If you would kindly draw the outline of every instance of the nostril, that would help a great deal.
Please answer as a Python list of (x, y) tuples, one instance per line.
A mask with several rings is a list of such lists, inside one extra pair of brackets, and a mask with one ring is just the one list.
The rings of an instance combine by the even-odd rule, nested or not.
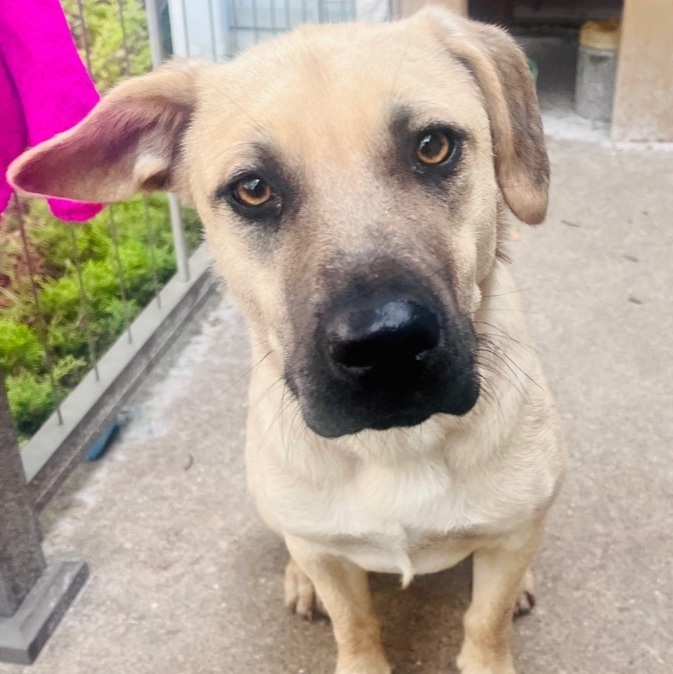
[(383, 302), (351, 308), (338, 312), (327, 325), (327, 336), (329, 352), (333, 360), (344, 367), (353, 368), (368, 368), (381, 364), (415, 360), (424, 353), (436, 347), (440, 338), (440, 326), (435, 312), (425, 305), (410, 299), (394, 299)]

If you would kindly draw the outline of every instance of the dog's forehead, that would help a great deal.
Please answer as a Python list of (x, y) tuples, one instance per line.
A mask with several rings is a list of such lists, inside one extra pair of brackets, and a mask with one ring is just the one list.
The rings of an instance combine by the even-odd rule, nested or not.
[(228, 163), (233, 164), (253, 145), (272, 145), (286, 157), (299, 156), (304, 163), (327, 157), (335, 163), (341, 158), (354, 158), (364, 150), (369, 150), (390, 132), (392, 110), (405, 109), (418, 123), (444, 121), (480, 133), (488, 133), (488, 126), (480, 94), (467, 69), (430, 33), (417, 26), (403, 24), (310, 26), (278, 39), (257, 46), (220, 70), (211, 70), (201, 86), (199, 123), (203, 138), (207, 139), (205, 151), (224, 158), (228, 153)]

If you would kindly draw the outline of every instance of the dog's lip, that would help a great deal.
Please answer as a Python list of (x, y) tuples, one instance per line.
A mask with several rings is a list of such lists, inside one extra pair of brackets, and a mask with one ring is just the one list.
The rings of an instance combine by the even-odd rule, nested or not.
[(372, 430), (383, 431), (395, 428), (407, 428), (419, 425), (436, 414), (440, 414), (441, 412), (416, 411), (414, 414), (406, 414), (401, 418), (398, 413), (393, 413), (382, 417), (367, 424), (363, 430)]
[(432, 407), (425, 409), (410, 407), (389, 412), (363, 421), (348, 419), (343, 423), (345, 419), (328, 421), (317, 422), (305, 407), (301, 400), (299, 401), (302, 416), (308, 428), (318, 436), (329, 439), (333, 439), (355, 434), (366, 431), (378, 431), (383, 432), (397, 428), (409, 428), (420, 425), (432, 417), (439, 415), (459, 417), (469, 413), (476, 406), (480, 393), (478, 385), (472, 397), (467, 398), (464, 405), (460, 406), (454, 401), (447, 399)]
[(367, 431), (374, 431), (383, 432), (397, 428), (409, 428), (419, 425), (423, 423), (440, 412), (418, 413), (412, 417), (410, 416), (405, 419), (401, 419), (396, 415), (389, 415), (380, 419), (366, 423), (354, 423), (349, 427), (342, 427), (337, 429), (335, 424), (329, 425), (314, 423), (312, 419), (304, 417), (306, 424), (310, 430), (321, 437), (328, 439), (337, 439), (337, 438), (356, 434)]

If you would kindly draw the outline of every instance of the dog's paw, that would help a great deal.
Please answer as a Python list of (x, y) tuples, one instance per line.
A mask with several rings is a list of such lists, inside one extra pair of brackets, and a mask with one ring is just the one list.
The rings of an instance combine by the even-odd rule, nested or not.
[(311, 621), (319, 617), (328, 617), (327, 612), (318, 595), (312, 582), (306, 574), (298, 567), (294, 560), (290, 559), (285, 572), (285, 605), (293, 612), (307, 620)]
[(515, 618), (525, 615), (531, 612), (536, 603), (534, 591), (534, 577), (531, 569), (527, 569), (522, 586), (522, 589), (516, 602), (513, 614)]
[(393, 670), (386, 662), (379, 665), (375, 665), (374, 669), (369, 663), (362, 666), (355, 665), (355, 668), (351, 667), (347, 669), (337, 669), (335, 674), (392, 674)]
[(484, 667), (480, 666), (475, 668), (465, 667), (459, 670), (461, 674), (517, 674), (514, 668), (508, 665), (503, 668), (498, 666), (493, 667), (489, 666)]
[(461, 674), (516, 674), (510, 655), (501, 661), (493, 661), (489, 658), (485, 657), (481, 654), (472, 652), (468, 649), (464, 647), (457, 660), (457, 665)]
[(338, 663), (335, 674), (392, 674), (393, 671), (382, 652), (378, 653), (373, 653), (368, 656), (362, 656), (355, 659), (350, 658), (345, 661), (341, 659)]

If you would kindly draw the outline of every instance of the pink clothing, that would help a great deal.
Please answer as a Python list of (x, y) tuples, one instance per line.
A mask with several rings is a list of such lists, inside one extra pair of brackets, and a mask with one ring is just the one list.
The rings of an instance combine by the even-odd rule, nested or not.
[[(70, 32), (65, 15), (58, 0), (0, 0), (0, 214), (5, 210), (12, 191), (5, 178), (8, 165), (29, 146), (33, 146), (75, 125), (95, 106), (100, 97), (80, 58)], [(100, 211), (101, 205), (79, 203), (52, 198), (49, 203), (52, 213), (61, 220), (82, 221), (90, 219)]]

